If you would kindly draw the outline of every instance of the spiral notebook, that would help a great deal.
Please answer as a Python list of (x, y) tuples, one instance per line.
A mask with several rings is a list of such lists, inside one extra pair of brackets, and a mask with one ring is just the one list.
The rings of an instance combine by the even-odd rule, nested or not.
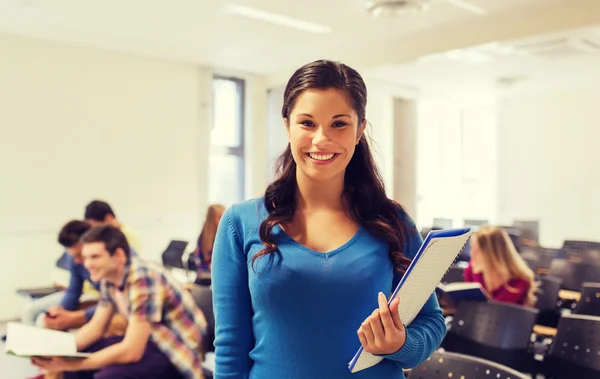
[[(388, 304), (399, 295), (401, 299), (399, 310), (403, 323), (408, 326), (415, 318), (429, 298), (434, 292), (436, 287), (462, 251), (466, 245), (472, 233), (470, 228), (453, 229), (430, 231), (390, 298)], [(349, 369), (353, 373), (369, 368), (381, 362), (383, 358), (367, 353), (361, 346), (348, 365)]]

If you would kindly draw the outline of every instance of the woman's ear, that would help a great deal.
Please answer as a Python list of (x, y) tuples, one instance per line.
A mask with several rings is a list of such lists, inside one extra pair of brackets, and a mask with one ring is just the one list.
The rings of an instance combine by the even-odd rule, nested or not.
[(355, 144), (358, 145), (359, 142), (364, 133), (366, 126), (367, 120), (365, 119), (359, 126), (357, 133), (357, 136)]

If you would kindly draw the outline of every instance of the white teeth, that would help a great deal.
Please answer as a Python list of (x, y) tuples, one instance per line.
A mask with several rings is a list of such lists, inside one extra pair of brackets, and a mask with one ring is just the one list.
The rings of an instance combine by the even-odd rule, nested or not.
[(320, 155), (318, 154), (309, 153), (309, 156), (313, 159), (323, 161), (329, 160), (333, 158), (335, 154)]

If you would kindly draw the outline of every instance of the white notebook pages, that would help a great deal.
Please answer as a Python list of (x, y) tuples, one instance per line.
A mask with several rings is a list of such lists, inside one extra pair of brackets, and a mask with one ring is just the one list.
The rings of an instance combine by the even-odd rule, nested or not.
[[(401, 300), (399, 308), (400, 316), (404, 324), (408, 326), (415, 318), (434, 291), (439, 283), (463, 249), (472, 233), (469, 228), (433, 231), (429, 233), (424, 242), (389, 300), (390, 303), (395, 297), (399, 296)], [(366, 369), (380, 363), (384, 359), (368, 353), (361, 347), (348, 365), (352, 373)]]
[(45, 356), (58, 356), (76, 358), (81, 358), (89, 356), (89, 353), (79, 353), (77, 350), (75, 335), (71, 333), (58, 331), (31, 326), (15, 322), (9, 322), (7, 325), (7, 337), (4, 349), (5, 353), (22, 357)]

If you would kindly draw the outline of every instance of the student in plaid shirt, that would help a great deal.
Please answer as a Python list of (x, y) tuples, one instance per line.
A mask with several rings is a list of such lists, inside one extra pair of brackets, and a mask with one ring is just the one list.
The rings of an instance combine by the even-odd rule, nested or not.
[[(86, 359), (68, 359), (57, 357), (46, 359), (32, 358), (33, 364), (52, 372), (64, 371), (64, 379), (83, 379), (166, 378), (199, 379), (203, 378), (201, 366), (201, 328), (206, 328), (206, 320), (196, 305), (191, 295), (160, 267), (130, 257), (130, 251), (126, 238), (120, 230), (111, 226), (99, 226), (91, 229), (82, 236), (84, 263), (93, 281), (101, 281), (101, 298), (93, 318), (76, 333), (77, 350), (93, 353)], [(101, 338), (114, 312), (119, 312), (128, 318), (128, 326), (124, 337)]]

